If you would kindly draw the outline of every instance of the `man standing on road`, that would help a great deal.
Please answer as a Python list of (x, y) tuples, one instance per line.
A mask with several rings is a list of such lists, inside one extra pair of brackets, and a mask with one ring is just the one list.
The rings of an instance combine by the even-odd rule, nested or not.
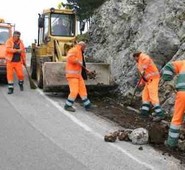
[(13, 34), (13, 37), (9, 38), (6, 43), (6, 53), (7, 67), (7, 71), (8, 89), (8, 94), (12, 94), (14, 90), (14, 82), (13, 78), (14, 72), (15, 71), (18, 78), (18, 83), (20, 87), (20, 90), (23, 91), (24, 76), (22, 64), (26, 65), (26, 59), (25, 61), (26, 56), (24, 44), (23, 44), (22, 40), (20, 40), (21, 33), (19, 31), (15, 31)]
[(87, 92), (84, 80), (82, 76), (82, 68), (84, 68), (83, 63), (83, 53), (86, 47), (86, 46), (85, 42), (82, 41), (80, 42), (68, 51), (67, 57), (66, 68), (66, 77), (69, 85), (70, 93), (67, 100), (66, 101), (66, 105), (65, 103), (64, 109), (68, 111), (75, 112), (75, 110), (72, 106), (75, 100), (78, 95), (79, 94), (83, 102), (83, 104), (86, 110), (89, 111), (92, 109), (92, 106), (90, 101), (87, 96)]
[(180, 60), (182, 61), (176, 61), (166, 64), (163, 69), (162, 74), (162, 79), (165, 81), (169, 81), (173, 79), (174, 75), (178, 75), (176, 82), (176, 92), (177, 90), (175, 103), (173, 117), (171, 121), (170, 127), (168, 135), (168, 138), (165, 144), (170, 147), (173, 148), (177, 146), (180, 132), (180, 128), (183, 122), (183, 120), (185, 113), (185, 60)]
[(137, 68), (138, 68), (141, 80), (140, 85), (144, 84), (144, 88), (142, 92), (142, 102), (141, 113), (140, 113), (142, 117), (148, 117), (150, 112), (150, 104), (152, 104), (154, 108), (155, 114), (153, 118), (153, 121), (160, 121), (163, 117), (164, 119), (164, 114), (159, 103), (158, 90), (158, 86), (160, 78), (160, 74), (156, 66), (153, 61), (149, 56), (142, 52), (137, 52), (133, 54), (134, 61), (135, 60), (137, 63)]

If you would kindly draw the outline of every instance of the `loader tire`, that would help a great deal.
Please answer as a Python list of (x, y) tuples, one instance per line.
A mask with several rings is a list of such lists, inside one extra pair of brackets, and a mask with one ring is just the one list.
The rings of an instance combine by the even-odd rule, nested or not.
[(39, 88), (43, 89), (43, 77), (42, 66), (38, 65), (37, 66), (37, 77), (36, 75), (37, 79), (37, 84)]
[(36, 66), (37, 68), (36, 57), (35, 55), (32, 55), (31, 59), (31, 63), (30, 70), (31, 78), (36, 80), (37, 78), (37, 70)]

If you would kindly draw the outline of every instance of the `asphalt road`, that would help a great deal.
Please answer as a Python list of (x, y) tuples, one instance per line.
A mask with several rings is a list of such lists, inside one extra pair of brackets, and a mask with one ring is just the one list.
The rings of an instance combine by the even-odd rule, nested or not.
[(104, 142), (104, 135), (110, 131), (116, 130), (120, 128), (116, 124), (109, 122), (94, 115), (93, 113), (84, 111), (82, 107), (76, 104), (75, 105), (77, 112), (73, 113), (70, 113), (64, 110), (63, 107), (65, 101), (60, 94), (45, 94), (40, 90), (30, 90), (29, 85), (26, 77), (25, 84), (25, 91), (21, 93), (16, 82), (15, 87), (15, 93), (11, 95), (7, 95), (7, 89), (6, 85), (0, 85), (0, 170), (139, 170), (137, 169), (146, 170), (154, 169), (157, 170), (180, 170), (185, 168), (180, 166), (179, 161), (167, 155), (163, 155), (159, 152), (147, 145), (143, 145), (143, 150), (137, 149), (141, 146), (134, 145), (129, 142), (118, 141), (114, 143), (110, 143)]
[[(57, 170), (80, 169), (84, 170), (89, 169), (82, 164), (82, 163), (77, 160), (71, 155), (61, 148), (60, 148), (53, 142), (46, 137), (38, 130), (30, 124), (30, 122), (25, 119), (16, 108), (16, 102), (12, 104), (9, 100), (16, 100), (16, 96), (3, 96), (7, 94), (5, 93), (3, 94), (2, 88), (0, 91), (0, 169), (3, 170)], [(26, 101), (28, 98), (23, 99)]]

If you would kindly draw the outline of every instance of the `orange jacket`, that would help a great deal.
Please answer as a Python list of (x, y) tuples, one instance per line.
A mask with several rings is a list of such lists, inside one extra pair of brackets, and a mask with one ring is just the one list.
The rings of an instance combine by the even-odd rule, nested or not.
[(174, 65), (174, 70), (176, 74), (184, 73), (185, 71), (185, 60), (178, 60), (180, 61), (175, 61), (171, 63)]
[(185, 91), (185, 60), (179, 60), (181, 61), (176, 61), (172, 62), (172, 63), (174, 70), (175, 74), (178, 74), (176, 81), (176, 90), (179, 91)]
[(139, 72), (142, 73), (144, 72), (144, 79), (148, 80), (147, 81), (154, 78), (160, 78), (160, 75), (158, 70), (152, 59), (147, 55), (143, 53), (142, 52), (139, 56), (139, 61), (138, 59), (137, 65)]
[[(6, 57), (7, 61), (12, 61), (13, 55), (15, 53), (15, 49), (14, 48), (13, 49), (14, 45), (13, 37), (9, 38), (6, 42)], [(25, 52), (25, 48), (23, 43), (20, 39), (18, 43), (20, 43), (20, 49), (22, 50), (21, 55), (21, 60), (24, 60), (25, 62), (26, 53)]]
[(82, 66), (78, 63), (82, 63), (82, 58), (83, 60), (81, 46), (77, 44), (78, 45), (76, 45), (68, 51), (67, 57), (66, 68), (66, 76), (67, 78), (71, 77), (78, 78), (81, 76), (82, 68)]

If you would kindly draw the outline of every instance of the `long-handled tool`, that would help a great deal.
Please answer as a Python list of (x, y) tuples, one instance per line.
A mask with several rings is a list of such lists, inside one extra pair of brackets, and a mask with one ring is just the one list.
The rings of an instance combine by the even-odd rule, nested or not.
[(139, 85), (142, 80), (146, 83), (147, 82), (148, 82), (146, 78), (144, 76), (145, 72), (141, 73), (139, 70), (139, 74), (140, 78), (135, 87), (134, 90), (132, 97), (130, 101), (130, 104), (131, 106), (134, 98)]
[(137, 83), (135, 87), (130, 101), (129, 105), (133, 105), (132, 104), (134, 98), (139, 85), (142, 79), (142, 76)]
[(37, 87), (34, 82), (33, 79), (32, 79), (30, 74), (26, 65), (23, 66), (25, 67), (29, 80), (31, 90), (32, 89), (36, 89)]

